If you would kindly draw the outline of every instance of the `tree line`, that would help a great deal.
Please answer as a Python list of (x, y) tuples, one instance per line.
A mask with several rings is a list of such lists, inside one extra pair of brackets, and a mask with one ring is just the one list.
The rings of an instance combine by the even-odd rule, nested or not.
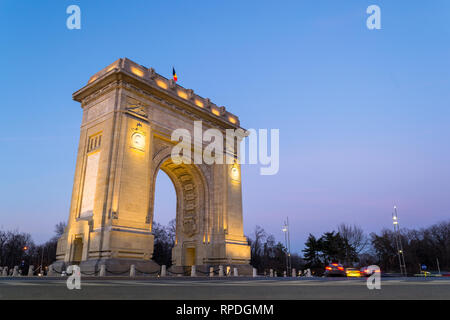
[[(310, 234), (303, 249), (305, 266), (313, 269), (316, 273), (320, 273), (327, 264), (337, 262), (348, 266), (361, 267), (371, 265), (378, 265), (383, 272), (399, 272), (398, 251), (396, 245), (394, 231), (385, 228), (379, 233), (371, 233), (367, 236), (360, 227), (341, 224), (336, 231), (326, 232), (318, 238)], [(402, 244), (405, 261), (408, 273), (419, 273), (423, 264), (428, 270), (437, 271), (450, 271), (450, 220), (435, 224), (427, 228), (415, 229), (404, 229), (400, 230), (399, 238)]]
[(0, 230), (0, 267), (4, 267), (6, 266), (11, 270), (14, 266), (18, 266), (23, 275), (27, 273), (30, 265), (34, 266), (36, 271), (40, 271), (39, 266), (47, 267), (56, 260), (56, 248), (58, 238), (63, 234), (66, 224), (62, 222), (55, 225), (55, 235), (48, 241), (42, 244), (38, 245), (35, 244), (30, 234), (17, 231), (6, 231)]
[[(348, 267), (352, 266), (358, 268), (374, 264), (380, 266), (383, 272), (399, 272), (399, 265), (394, 232), (388, 229), (384, 229), (377, 233), (366, 234), (360, 227), (341, 224), (334, 230), (325, 232), (319, 237), (309, 235), (301, 252), (291, 252), (290, 257), (284, 244), (276, 240), (274, 236), (269, 234), (261, 226), (256, 226), (252, 234), (247, 236), (251, 250), (251, 265), (257, 269), (259, 274), (268, 274), (270, 269), (282, 276), (288, 262), (290, 267), (300, 271), (309, 268), (316, 274), (321, 274), (328, 263), (337, 262)], [(428, 270), (437, 271), (450, 271), (450, 220), (432, 225), (426, 228), (417, 229), (401, 229), (400, 234), (407, 269), (409, 273), (418, 273), (422, 265), (426, 265)], [(48, 241), (43, 244), (36, 245), (29, 234), (16, 231), (0, 231), (0, 267), (6, 266), (10, 269), (17, 265), (24, 272), (28, 271), (28, 266), (34, 265), (37, 270), (42, 264), (45, 268), (56, 260), (56, 248), (58, 238), (64, 233), (65, 223), (60, 223), (55, 226), (55, 235)], [(153, 226), (154, 242), (154, 253), (153, 258), (157, 264), (171, 266), (172, 262), (172, 249), (175, 243), (176, 221), (172, 219), (167, 226), (154, 222)]]

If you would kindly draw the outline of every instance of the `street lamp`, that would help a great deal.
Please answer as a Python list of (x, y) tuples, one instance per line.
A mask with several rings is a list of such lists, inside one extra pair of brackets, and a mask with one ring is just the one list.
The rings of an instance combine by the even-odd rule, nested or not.
[(286, 275), (288, 275), (291, 267), (291, 263), (290, 246), (290, 242), (289, 225), (288, 216), (287, 218), (282, 229), (285, 235), (285, 243), (287, 251), (286, 260)]
[(400, 231), (398, 219), (397, 208), (398, 207), (394, 206), (394, 210), (392, 214), (393, 223), (394, 229), (394, 236), (396, 244), (397, 253), (399, 260), (400, 271), (402, 275), (407, 276), (406, 266), (405, 262), (403, 249), (401, 240), (401, 236)]
[(45, 246), (43, 244), (42, 249), (41, 258), (40, 273), (42, 273), (42, 275), (44, 275), (43, 266), (43, 259)]

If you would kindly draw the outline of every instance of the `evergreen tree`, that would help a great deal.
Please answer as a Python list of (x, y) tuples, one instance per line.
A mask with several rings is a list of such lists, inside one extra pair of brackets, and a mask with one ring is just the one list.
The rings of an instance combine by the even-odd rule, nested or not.
[(322, 263), (320, 259), (320, 248), (318, 240), (316, 239), (314, 235), (310, 234), (305, 244), (305, 249), (302, 250), (304, 254), (304, 259), (307, 263), (306, 266), (312, 268), (318, 267), (322, 266)]

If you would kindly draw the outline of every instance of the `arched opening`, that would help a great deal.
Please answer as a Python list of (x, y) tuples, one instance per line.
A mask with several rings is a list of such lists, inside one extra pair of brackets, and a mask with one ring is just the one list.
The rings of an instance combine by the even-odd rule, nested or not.
[[(154, 160), (154, 173), (153, 204), (152, 221), (160, 223), (159, 211), (167, 210), (166, 203), (171, 202), (170, 212), (176, 211), (176, 221), (170, 230), (175, 231), (174, 244), (172, 251), (172, 258), (171, 262), (174, 267), (180, 268), (203, 264), (206, 253), (206, 245), (209, 238), (210, 218), (206, 215), (207, 209), (207, 203), (205, 189), (204, 179), (199, 169), (194, 164), (177, 164), (172, 161), (169, 154), (159, 154)], [(153, 259), (157, 263), (162, 264), (158, 257), (156, 238), (155, 240)], [(168, 185), (170, 190), (175, 189), (175, 193), (171, 193), (171, 200), (165, 195)], [(175, 217), (172, 212), (163, 219), (167, 222)], [(152, 226), (152, 233), (155, 234), (159, 225)], [(173, 204), (176, 204), (176, 210), (173, 209)], [(156, 199), (156, 197), (162, 197), (162, 199)]]
[(176, 216), (177, 200), (175, 188), (170, 178), (163, 170), (159, 170), (156, 177), (155, 186), (154, 209), (152, 228), (152, 231), (155, 237), (154, 240), (154, 245), (153, 260), (159, 264), (169, 266), (172, 264), (172, 250), (175, 244), (176, 222)]

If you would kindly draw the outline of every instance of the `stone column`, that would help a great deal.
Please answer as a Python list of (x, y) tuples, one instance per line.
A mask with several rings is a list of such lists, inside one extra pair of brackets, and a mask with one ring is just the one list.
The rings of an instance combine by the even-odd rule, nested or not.
[(224, 270), (222, 265), (220, 265), (219, 268), (219, 277), (223, 277), (224, 275)]
[(29, 277), (34, 276), (34, 266), (32, 265), (29, 266), (28, 275)]
[(238, 269), (235, 267), (233, 270), (233, 274), (236, 278), (238, 275)]
[(209, 273), (210, 277), (213, 277), (214, 275), (214, 268), (212, 267), (210, 267), (210, 272)]
[(6, 277), (7, 275), (8, 277), (8, 268), (9, 267), (5, 266), (2, 271), (2, 276)]
[(167, 274), (166, 265), (162, 265), (161, 268), (161, 277), (166, 277)]
[(136, 275), (135, 265), (133, 263), (130, 267), (130, 277), (135, 277)]
[(257, 277), (257, 269), (255, 268), (253, 268), (253, 277)]
[(196, 266), (194, 265), (192, 266), (191, 267), (191, 277), (196, 277)]
[(273, 269), (270, 269), (270, 277), (274, 277), (274, 274)]
[(18, 277), (19, 275), (19, 273), (18, 266), (14, 266), (13, 272), (12, 276), (14, 277)]

